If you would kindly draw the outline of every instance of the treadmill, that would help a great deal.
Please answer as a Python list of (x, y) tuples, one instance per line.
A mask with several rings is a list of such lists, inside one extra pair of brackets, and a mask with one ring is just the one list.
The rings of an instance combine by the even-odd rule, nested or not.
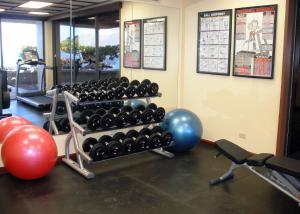
[(21, 53), (21, 59), (18, 60), (17, 64), (16, 87), (17, 100), (32, 106), (36, 108), (43, 109), (49, 108), (52, 103), (52, 98), (46, 95), (46, 86), (45, 77), (46, 65), (43, 60), (39, 59), (38, 52), (34, 50), (26, 51)]

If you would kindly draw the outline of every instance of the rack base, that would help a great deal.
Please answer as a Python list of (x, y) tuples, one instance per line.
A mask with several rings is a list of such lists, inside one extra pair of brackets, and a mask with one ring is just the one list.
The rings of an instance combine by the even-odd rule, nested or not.
[(152, 150), (152, 152), (163, 156), (169, 158), (173, 158), (176, 156), (174, 154), (165, 150), (161, 148), (156, 149)]
[(62, 161), (71, 168), (80, 174), (87, 179), (91, 179), (95, 177), (95, 174), (91, 172), (84, 168), (80, 168), (79, 164), (72, 160), (71, 159), (63, 158)]
[[(81, 168), (79, 164), (71, 159), (69, 158), (63, 158), (62, 161), (71, 168), (87, 179), (93, 179), (95, 176), (96, 175), (85, 168)], [(156, 154), (161, 155), (168, 158), (172, 158), (176, 156), (174, 154), (167, 151), (162, 148), (157, 148), (159, 149), (148, 150)], [(107, 159), (99, 162), (98, 163), (108, 161), (111, 159)], [(130, 155), (138, 154), (140, 153), (134, 153)], [(125, 157), (126, 156), (121, 156), (117, 158)], [(113, 159), (115, 159), (114, 157)], [(94, 162), (96, 163), (98, 162)]]

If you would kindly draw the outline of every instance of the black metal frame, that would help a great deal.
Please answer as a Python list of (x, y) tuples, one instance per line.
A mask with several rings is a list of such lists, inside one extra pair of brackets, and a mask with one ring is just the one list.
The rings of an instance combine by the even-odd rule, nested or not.
[[(143, 19), (142, 30), (143, 34), (142, 35), (142, 67), (143, 69), (152, 70), (157, 70), (166, 71), (167, 67), (167, 27), (168, 17), (166, 16), (161, 16), (163, 17), (158, 17)], [(155, 68), (145, 67), (144, 64), (144, 28), (145, 22), (153, 20), (157, 20), (155, 19), (164, 19), (164, 63), (163, 68)]]
[[(124, 27), (123, 34), (123, 67), (125, 68), (140, 69), (142, 66), (142, 31), (143, 23), (142, 19), (137, 19), (135, 20), (129, 21), (125, 21), (123, 27)], [(133, 66), (129, 66), (125, 65), (125, 58), (126, 60), (125, 53), (125, 43), (126, 45), (125, 38), (125, 33), (126, 25), (130, 25), (128, 24), (133, 22), (139, 22), (140, 27), (140, 31), (139, 35), (140, 37), (139, 54), (139, 66), (135, 67)]]
[[(206, 74), (211, 74), (215, 75), (228, 76), (230, 75), (231, 61), (231, 53), (232, 35), (232, 9), (227, 9), (225, 10), (207, 11), (198, 13), (198, 22), (197, 41), (197, 67), (196, 69), (197, 73)], [(201, 33), (200, 29), (201, 23), (201, 19), (204, 14), (219, 13), (220, 13), (223, 12), (226, 14), (223, 16), (229, 16), (229, 34), (228, 53), (228, 64), (227, 73), (212, 72), (208, 72), (200, 71), (199, 67), (200, 61), (200, 57), (199, 59), (200, 53), (200, 48), (201, 44), (200, 43)], [(227, 14), (228, 13), (230, 14)]]
[[(236, 8), (235, 11), (234, 33), (234, 43), (233, 58), (233, 62), (232, 69), (233, 67), (232, 75), (236, 77), (257, 78), (255, 79), (272, 79), (274, 78), (274, 74), (275, 56), (276, 45), (277, 23), (278, 5), (276, 4), (272, 5), (267, 5), (248, 7), (240, 8)], [(263, 8), (265, 7), (273, 7), (274, 9), (275, 14), (274, 19), (274, 29), (273, 42), (272, 47), (273, 45), (272, 54), (272, 65), (271, 76), (269, 77), (260, 76), (256, 76), (240, 75), (235, 73), (235, 61), (236, 55), (235, 57), (236, 47), (236, 19), (237, 11), (239, 10), (252, 9)]]

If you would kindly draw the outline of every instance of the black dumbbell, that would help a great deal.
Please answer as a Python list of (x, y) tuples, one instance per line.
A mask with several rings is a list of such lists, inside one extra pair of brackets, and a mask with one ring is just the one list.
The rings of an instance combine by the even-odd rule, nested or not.
[(156, 107), (158, 106), (154, 103), (152, 103), (148, 105), (146, 109), (151, 109), (153, 112), (153, 118), (155, 122), (161, 122), (165, 116), (165, 109), (161, 107)]
[(98, 115), (101, 116), (100, 123), (100, 127), (103, 129), (108, 129), (112, 127), (115, 122), (115, 118), (116, 119), (113, 115), (114, 114), (109, 113), (108, 114), (104, 108), (100, 108), (98, 109), (93, 113)]
[(100, 115), (96, 114), (94, 114), (92, 110), (84, 110), (80, 115), (77, 121), (80, 124), (87, 124), (87, 128), (91, 130), (97, 130), (101, 125), (101, 119), (102, 119)]
[(124, 96), (125, 92), (125, 88), (124, 87), (119, 85), (119, 84), (115, 82), (110, 84), (107, 87), (107, 93), (111, 93), (111, 90), (114, 94), (114, 98), (116, 99), (120, 99)]
[(119, 108), (115, 107), (113, 108), (112, 108), (107, 112), (110, 114), (112, 114), (115, 119), (114, 120), (114, 124), (118, 127), (123, 127), (127, 124), (128, 118), (128, 117), (127, 113), (120, 110)]
[(68, 118), (63, 118), (58, 121), (57, 126), (58, 130), (63, 132), (65, 133), (69, 133), (71, 130)]
[(157, 95), (159, 90), (159, 86), (158, 84), (153, 82), (153, 83), (148, 79), (146, 79), (142, 81), (141, 84), (145, 84), (147, 87), (147, 94), (150, 96), (155, 96)]
[(148, 138), (150, 146), (152, 147), (150, 148), (158, 148), (162, 147), (162, 143), (163, 144), (161, 135), (157, 133), (153, 133), (149, 128), (144, 128), (140, 130), (139, 134), (142, 135), (146, 136)]
[(136, 150), (135, 141), (131, 138), (127, 137), (126, 134), (125, 134), (121, 132), (117, 132), (113, 137), (113, 140), (120, 142), (123, 145), (124, 151), (126, 154), (132, 153)]
[(152, 133), (156, 133), (160, 135), (162, 138), (162, 145), (165, 146), (170, 146), (173, 142), (173, 136), (171, 132), (166, 131), (165, 132), (163, 128), (159, 126), (155, 126), (152, 130)]
[[(50, 125), (50, 121), (46, 121), (43, 125), (43, 129), (44, 129), (49, 132)], [(49, 134), (54, 134), (54, 132), (52, 129), (52, 133)], [(57, 121), (55, 121), (55, 122), (57, 126)]]
[[(112, 127), (115, 123), (115, 116), (112, 114), (108, 112), (105, 112), (107, 111), (103, 108), (99, 108), (101, 109), (96, 110), (95, 114), (97, 114), (101, 116), (100, 125), (101, 128), (105, 130), (106, 130)], [(102, 104), (101, 106), (103, 107)]]
[(150, 149), (150, 145), (148, 140), (146, 136), (140, 135), (138, 131), (135, 130), (131, 130), (127, 132), (126, 137), (131, 138), (135, 141), (136, 150), (141, 151), (142, 151)]
[(119, 141), (113, 140), (111, 136), (108, 135), (104, 135), (100, 137), (98, 141), (99, 143), (105, 145), (106, 148), (108, 152), (108, 156), (112, 157), (116, 157), (122, 155), (124, 150), (123, 146)]
[(139, 111), (140, 116), (140, 120), (145, 124), (150, 123), (152, 121), (153, 117), (153, 113), (154, 113), (152, 109), (145, 108), (143, 105), (141, 105), (137, 106), (133, 111), (132, 114), (138, 114)]
[(100, 101), (102, 101), (106, 99), (106, 95), (105, 91), (101, 90), (99, 90), (95, 87), (93, 87), (89, 89), (89, 93), (90, 92), (95, 94), (95, 100)]
[(86, 93), (80, 93), (79, 91), (75, 90), (74, 91), (73, 89), (72, 94), (78, 98), (80, 102), (86, 102), (88, 99), (88, 97)]
[(96, 99), (96, 93), (92, 92), (90, 92), (90, 88), (86, 88), (82, 90), (81, 93), (81, 94), (85, 94), (87, 97), (87, 101), (95, 101)]
[(132, 86), (136, 87), (136, 93), (138, 97), (144, 97), (146, 95), (147, 91), (147, 85), (136, 80), (134, 80), (129, 84)]
[(82, 145), (82, 147), (84, 152), (89, 152), (89, 156), (91, 157), (93, 161), (99, 161), (105, 158), (106, 156), (107, 150), (105, 145), (98, 142), (97, 139), (93, 138), (88, 138), (86, 139), (85, 139)]
[(123, 76), (122, 78), (121, 76), (119, 80), (120, 84), (122, 83), (126, 83), (129, 84), (129, 79), (127, 77)]
[(139, 110), (135, 110), (130, 106), (123, 106), (121, 109), (121, 111), (126, 113), (127, 115), (127, 119), (128, 123), (132, 125), (136, 125), (140, 120), (141, 116), (141, 114)]

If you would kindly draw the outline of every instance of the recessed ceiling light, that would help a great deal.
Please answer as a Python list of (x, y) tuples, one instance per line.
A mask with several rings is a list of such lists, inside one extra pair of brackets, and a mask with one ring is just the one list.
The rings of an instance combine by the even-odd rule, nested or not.
[(0, 7), (0, 12), (6, 11), (4, 10), (6, 9), (1, 9)]
[(29, 14), (38, 15), (49, 15), (49, 13), (45, 12), (29, 12)]
[(96, 17), (90, 17), (87, 19), (92, 20), (96, 19), (94, 18)]
[(26, 8), (30, 8), (37, 9), (45, 7), (53, 4), (54, 3), (46, 2), (30, 1), (28, 2), (27, 2), (23, 4), (18, 6), (19, 7)]

